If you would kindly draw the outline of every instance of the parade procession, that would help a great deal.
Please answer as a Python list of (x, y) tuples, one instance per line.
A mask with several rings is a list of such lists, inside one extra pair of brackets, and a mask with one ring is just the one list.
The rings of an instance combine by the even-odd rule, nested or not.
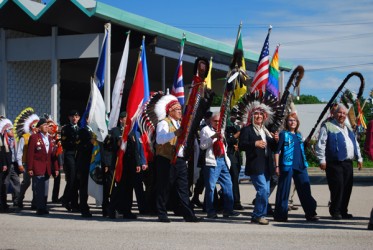
[[(330, 99), (324, 103), (323, 108), (311, 122), (312, 128), (307, 135), (300, 130), (305, 114), (295, 101), (299, 97), (303, 78), (307, 71), (302, 65), (291, 67), (281, 61), (281, 45), (271, 39), (271, 34), (275, 28), (270, 25), (263, 29), (266, 36), (260, 53), (252, 60), (243, 47), (243, 23), (239, 22), (234, 44), (224, 58), (217, 52), (194, 44), (194, 34), (178, 33), (170, 42), (165, 38), (137, 30), (129, 25), (119, 32), (111, 22), (101, 24), (102, 31), (95, 39), (96, 57), (90, 60), (89, 79), (83, 79), (84, 86), (74, 87), (72, 82), (80, 78), (75, 70), (63, 85), (58, 83), (66, 71), (83, 65), (67, 57), (61, 63), (57, 51), (51, 63), (52, 84), (43, 87), (31, 81), (32, 88), (40, 88), (16, 104), (11, 100), (14, 95), (1, 94), (0, 115), (0, 214), (20, 215), (31, 212), (34, 217), (53, 218), (57, 210), (86, 221), (99, 217), (109, 221), (135, 221), (147, 216), (159, 224), (185, 222), (202, 224), (210, 221), (232, 223), (240, 220), (250, 224), (265, 225), (289, 223), (293, 210), (298, 210), (297, 224), (312, 223), (318, 225), (325, 220), (353, 222), (356, 215), (349, 208), (354, 182), (354, 169), (360, 171), (367, 160), (373, 160), (372, 120), (367, 122), (363, 109), (373, 101), (373, 91), (367, 98), (363, 73), (348, 70)], [(325, 174), (328, 200), (327, 214), (320, 216), (318, 199), (309, 175), (312, 168)], [(153, 60), (156, 51), (173, 56), (173, 63)], [(16, 9), (14, 1), (0, 1), (0, 15), (4, 15), (5, 8)], [(8, 53), (10, 75), (17, 71), (12, 68), (18, 56)], [(364, 224), (363, 229), (373, 230), (373, 208), (371, 213), (357, 216), (370, 217), (369, 224)], [(0, 91), (11, 93), (13, 77), (9, 77)], [(242, 189), (250, 189), (254, 196), (243, 198)], [(58, 1), (51, 1), (45, 6), (52, 12)], [(242, 186), (241, 181), (243, 175), (250, 184)], [(270, 43), (277, 44), (274, 51), (270, 53)], [(112, 71), (117, 73), (115, 79), (109, 77)], [(111, 48), (120, 51), (120, 55), (112, 53)], [(354, 83), (358, 91), (349, 90)], [(55, 46), (61, 41), (57, 34)], [(0, 34), (5, 36), (5, 25)], [(160, 72), (155, 72), (154, 67), (161, 68)], [(294, 194), (299, 203), (293, 203)], [(171, 72), (172, 78), (165, 76)]]

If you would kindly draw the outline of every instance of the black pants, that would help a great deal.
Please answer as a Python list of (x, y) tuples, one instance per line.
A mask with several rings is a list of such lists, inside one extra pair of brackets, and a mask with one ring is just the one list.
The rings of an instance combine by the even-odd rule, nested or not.
[(6, 209), (7, 207), (7, 194), (5, 182), (6, 178), (8, 174), (8, 171), (2, 171), (1, 169), (0, 174), (0, 203), (1, 209)]
[(60, 185), (61, 178), (61, 174), (59, 173), (58, 177), (57, 175), (56, 177), (54, 172), (53, 175), (52, 175), (54, 179), (53, 189), (52, 194), (52, 200), (53, 202), (58, 201), (59, 197)]
[(47, 182), (49, 179), (49, 175), (45, 174), (47, 175), (41, 176), (34, 176), (32, 177), (33, 189), (33, 193), (35, 205), (38, 210), (46, 210), (47, 206), (46, 201), (47, 201), (46, 196), (47, 198), (46, 191), (46, 186)]
[(21, 184), (20, 183), (20, 179), (18, 174), (15, 169), (15, 167), (17, 167), (15, 163), (12, 163), (10, 169), (9, 168), (9, 173), (6, 178), (5, 183), (7, 189), (9, 186), (9, 184), (12, 188), (12, 199), (15, 206), (19, 205), (18, 204), (18, 200), (20, 195), (20, 188)]
[(329, 209), (330, 215), (337, 215), (335, 214), (346, 215), (348, 212), (348, 206), (352, 190), (353, 180), (353, 166), (351, 160), (345, 160), (347, 161), (333, 162), (327, 162), (326, 175), (331, 196), (331, 203)]
[(185, 160), (178, 158), (175, 165), (170, 165), (170, 160), (166, 158), (161, 156), (157, 156), (156, 162), (157, 176), (157, 201), (158, 217), (167, 217), (167, 210), (166, 205), (169, 198), (170, 192), (170, 187), (174, 187), (176, 190), (178, 201), (180, 203), (181, 213), (185, 219), (194, 217), (194, 212), (191, 206), (189, 198), (188, 179), (188, 175), (187, 166)]
[(232, 184), (232, 188), (234, 201), (234, 205), (241, 205), (240, 199), (240, 195), (239, 184), (238, 180), (241, 166), (240, 167), (238, 163), (234, 164), (232, 164), (229, 170), (231, 176)]
[(79, 186), (77, 178), (77, 171), (75, 155), (75, 151), (67, 151), (65, 152), (64, 153), (64, 170), (65, 174), (66, 184), (63, 196), (63, 203), (68, 204), (70, 204), (72, 208), (77, 208), (79, 207), (78, 202), (78, 188)]

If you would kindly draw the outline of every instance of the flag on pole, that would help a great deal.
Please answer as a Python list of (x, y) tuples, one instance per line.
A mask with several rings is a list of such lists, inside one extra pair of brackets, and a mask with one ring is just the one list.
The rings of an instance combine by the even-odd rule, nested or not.
[(266, 38), (260, 55), (259, 60), (257, 67), (256, 72), (253, 79), (251, 87), (251, 92), (258, 90), (262, 93), (265, 91), (265, 88), (268, 81), (269, 71), (269, 38), (272, 27), (271, 25), (268, 30), (268, 33)]
[(279, 101), (279, 72), (280, 74), (279, 67), (279, 58), (278, 54), (279, 46), (281, 45), (277, 45), (276, 49), (272, 58), (271, 63), (269, 67), (269, 77), (268, 82), (266, 86), (266, 91), (270, 92), (272, 95), (276, 96)]
[(146, 53), (145, 40), (145, 36), (143, 36), (142, 45), (141, 58), (143, 74), (144, 88), (144, 95), (143, 104), (145, 104), (145, 102), (149, 100), (150, 96), (149, 83), (147, 65)]
[(89, 195), (96, 199), (96, 205), (101, 205), (103, 201), (103, 191), (102, 174), (101, 157), (100, 152), (100, 148), (98, 142), (94, 140), (92, 152), (91, 161), (89, 170), (88, 183), (88, 195)]
[[(246, 68), (244, 55), (242, 37), (241, 31), (242, 27), (242, 21), (239, 26), (238, 32), (237, 34), (236, 41), (234, 49), (233, 54), (237, 51), (242, 51), (242, 56), (241, 69), (246, 72)], [(247, 91), (247, 88), (243, 83), (241, 88), (240, 84), (237, 84), (234, 91), (231, 102), (231, 106), (232, 108)]]
[(139, 56), (133, 84), (130, 90), (126, 108), (127, 114), (126, 122), (122, 137), (121, 145), (118, 151), (116, 167), (115, 172), (115, 179), (118, 183), (121, 179), (123, 170), (123, 160), (125, 152), (126, 152), (128, 136), (131, 131), (133, 130), (139, 114), (140, 114), (144, 98), (144, 81), (143, 68), (142, 57), (141, 53), (145, 48), (142, 47)]
[(94, 76), (95, 82), (96, 82), (99, 89), (102, 90), (104, 86), (105, 78), (105, 71), (107, 63), (107, 42), (109, 34), (109, 31), (107, 27), (105, 25), (105, 34), (100, 53), (98, 61), (96, 65)]
[(110, 115), (108, 126), (109, 131), (110, 130), (117, 126), (121, 106), (122, 98), (123, 91), (125, 83), (125, 79), (127, 67), (129, 52), (129, 43), (130, 33), (129, 31), (127, 37), (121, 60), (115, 81), (115, 82), (112, 94), (112, 109)]
[(92, 79), (91, 82), (91, 106), (89, 111), (88, 122), (89, 125), (92, 130), (93, 133), (97, 136), (97, 140), (101, 142), (103, 142), (108, 133), (108, 131), (106, 121), (106, 109), (104, 101), (100, 92), (94, 79)]
[(211, 75), (213, 62), (212, 61), (213, 57), (210, 57), (209, 70), (206, 78), (205, 79), (206, 84), (207, 88), (212, 89), (212, 77)]
[(185, 102), (184, 97), (184, 93), (183, 74), (183, 70), (182, 65), (183, 61), (182, 60), (184, 48), (184, 46), (186, 39), (185, 35), (184, 33), (181, 42), (181, 44), (179, 60), (175, 75), (174, 80), (172, 87), (171, 94), (177, 97), (178, 100), (181, 105), (183, 106)]
[[(96, 66), (94, 73), (94, 81), (101, 92), (102, 88), (103, 89), (105, 81), (105, 71), (107, 64), (107, 42), (109, 35), (109, 31), (108, 26), (105, 25), (105, 33), (98, 60)], [(85, 110), (80, 120), (81, 127), (85, 127), (86, 123), (86, 117), (90, 109), (91, 103), (91, 95), (90, 97)]]
[(360, 127), (364, 128), (366, 131), (367, 127), (367, 123), (366, 118), (365, 118), (361, 107), (360, 102), (358, 99), (357, 101), (358, 117), (357, 122), (357, 126)]

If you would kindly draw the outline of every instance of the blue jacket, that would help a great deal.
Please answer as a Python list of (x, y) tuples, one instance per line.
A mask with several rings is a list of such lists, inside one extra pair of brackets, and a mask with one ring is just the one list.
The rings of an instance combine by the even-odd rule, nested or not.
[[(288, 131), (284, 130), (280, 132), (279, 151), (281, 150), (280, 160), (281, 170), (286, 172), (290, 170), (290, 167), (291, 169), (293, 165), (294, 153), (294, 143), (292, 134)], [(299, 140), (302, 157), (304, 164), (305, 168), (309, 166), (308, 161), (307, 163), (302, 137), (300, 133), (296, 133), (297, 139)], [(282, 137), (283, 139), (283, 143), (281, 146)]]

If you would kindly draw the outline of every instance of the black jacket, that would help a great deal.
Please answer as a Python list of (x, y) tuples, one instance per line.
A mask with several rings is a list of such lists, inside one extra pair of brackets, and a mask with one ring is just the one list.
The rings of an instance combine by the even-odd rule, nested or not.
[(246, 155), (246, 163), (245, 174), (248, 175), (266, 174), (270, 175), (274, 174), (274, 170), (273, 153), (276, 148), (276, 141), (272, 138), (266, 136), (267, 144), (267, 157), (265, 154), (265, 149), (260, 149), (262, 148), (255, 147), (255, 142), (263, 139), (256, 134), (252, 125), (248, 126), (243, 128), (242, 127), (239, 139), (239, 148), (241, 151), (245, 151)]

